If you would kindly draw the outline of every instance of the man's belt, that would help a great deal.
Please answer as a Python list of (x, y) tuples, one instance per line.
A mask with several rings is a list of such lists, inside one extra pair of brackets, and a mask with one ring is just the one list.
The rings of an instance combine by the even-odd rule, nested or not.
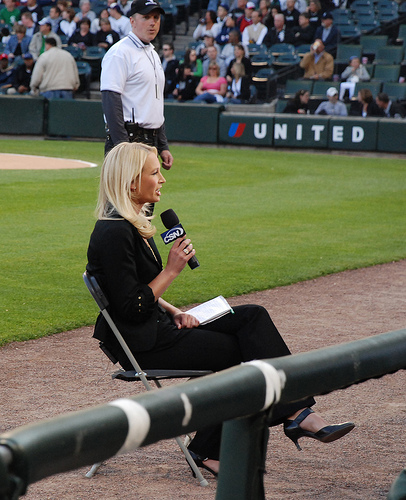
[(160, 129), (148, 129), (141, 127), (136, 123), (129, 122), (125, 122), (125, 127), (127, 131), (129, 138), (130, 142), (137, 142), (141, 139), (147, 139), (154, 140), (158, 135)]

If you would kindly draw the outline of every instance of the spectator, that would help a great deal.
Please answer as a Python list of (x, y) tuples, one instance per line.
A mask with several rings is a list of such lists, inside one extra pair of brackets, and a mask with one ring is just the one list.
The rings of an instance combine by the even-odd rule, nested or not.
[(184, 66), (190, 66), (192, 76), (197, 77), (200, 79), (203, 75), (203, 70), (202, 63), (201, 59), (197, 58), (197, 54), (195, 49), (191, 48), (188, 48), (185, 53), (184, 62)]
[(70, 2), (69, 4), (67, 0), (58, 0), (56, 5), (57, 5), (61, 12), (61, 16), (62, 16), (63, 12), (67, 10), (70, 6)]
[(13, 86), (7, 90), (7, 94), (27, 94), (30, 90), (30, 84), (33, 68), (35, 64), (33, 57), (30, 53), (25, 53), (23, 56), (24, 64), (18, 66), (15, 71), (14, 74)]
[(261, 23), (260, 13), (254, 10), (251, 15), (252, 23), (251, 25), (247, 26), (244, 30), (242, 34), (242, 43), (247, 46), (250, 44), (262, 45), (264, 38), (267, 33), (268, 29), (265, 25)]
[(204, 18), (200, 19), (198, 24), (193, 34), (193, 38), (196, 40), (202, 40), (207, 32), (211, 33), (214, 39), (215, 39), (221, 30), (221, 26), (217, 24), (217, 16), (215, 11), (211, 10), (207, 10)]
[(291, 41), (293, 45), (297, 47), (297, 46), (305, 44), (312, 44), (314, 37), (314, 28), (310, 24), (310, 18), (309, 13), (305, 12), (300, 14), (299, 19), (299, 27), (293, 28), (292, 32), (293, 34)]
[(11, 35), (10, 36), (10, 31), (8, 27), (5, 26), (1, 27), (0, 25), (0, 42), (4, 44), (6, 44), (8, 41)]
[(222, 47), (229, 42), (229, 36), (231, 31), (235, 30), (236, 22), (234, 17), (232, 14), (228, 14), (224, 21), (220, 32), (217, 36), (215, 40), (216, 43)]
[(24, 12), (29, 12), (32, 14), (32, 18), (35, 23), (38, 23), (44, 16), (43, 11), (40, 5), (37, 4), (36, 0), (27, 0), (26, 6), (22, 7), (21, 10), (21, 14), (26, 13)]
[(16, 25), (15, 30), (15, 34), (10, 36), (5, 48), (4, 52), (8, 55), (9, 61), (13, 61), (15, 57), (21, 56), (28, 51), (29, 43), (30, 45), (31, 38), (26, 36), (26, 28), (22, 25)]
[(199, 44), (196, 48), (197, 55), (203, 60), (207, 58), (207, 54), (209, 47), (215, 47), (220, 54), (220, 49), (219, 45), (216, 44), (215, 41), (214, 37), (211, 31), (207, 31), (204, 35), (204, 39), (202, 43)]
[(268, 30), (267, 34), (264, 38), (263, 42), (268, 48), (275, 44), (280, 43), (290, 43), (293, 37), (292, 33), (288, 32), (286, 28), (284, 14), (279, 13), (274, 16), (274, 27)]
[(321, 27), (321, 18), (323, 13), (321, 7), (319, 0), (310, 0), (309, 3), (307, 10), (310, 16), (309, 21), (310, 19), (310, 25), (314, 27), (314, 32), (320, 25)]
[(39, 27), (38, 24), (34, 23), (31, 12), (25, 12), (21, 14), (21, 23), (26, 29), (26, 36), (30, 37), (32, 38), (34, 34), (38, 31)]
[(209, 66), (209, 75), (202, 77), (196, 89), (197, 96), (192, 101), (200, 103), (204, 102), (208, 103), (223, 102), (227, 89), (227, 80), (223, 77), (220, 76), (220, 66), (214, 61), (212, 61)]
[(245, 9), (246, 5), (246, 0), (234, 0), (230, 6), (229, 13), (231, 13), (235, 18), (238, 21), (244, 14)]
[(385, 116), (389, 118), (393, 118), (402, 119), (406, 117), (406, 111), (404, 107), (401, 103), (393, 102), (389, 98), (387, 93), (382, 92), (377, 94), (376, 103), (381, 110), (383, 110)]
[(35, 96), (38, 92), (47, 99), (58, 98), (73, 98), (73, 92), (79, 88), (80, 82), (76, 62), (72, 55), (67, 51), (57, 47), (55, 38), (48, 37), (45, 41), (46, 51), (40, 55), (35, 65), (30, 84), (31, 92)]
[(132, 1), (130, 0), (118, 0), (118, 2), (117, 3), (121, 10), (123, 14), (123, 15), (128, 17), (128, 14), (131, 9), (132, 5)]
[(381, 117), (385, 116), (384, 111), (374, 102), (372, 92), (368, 89), (364, 88), (364, 89), (359, 90), (358, 94), (357, 101), (351, 103), (349, 115), (353, 116), (372, 117)]
[(101, 10), (98, 17), (96, 17), (96, 19), (91, 22), (91, 27), (90, 29), (91, 33), (95, 34), (101, 30), (101, 20), (103, 19), (107, 19), (109, 20), (110, 28), (111, 26), (111, 22), (108, 10), (106, 9)]
[(108, 10), (110, 17), (111, 28), (119, 34), (120, 40), (126, 36), (130, 33), (131, 29), (131, 24), (129, 18), (123, 15), (120, 6), (114, 2), (108, 8)]
[(316, 29), (315, 35), (315, 39), (321, 39), (325, 47), (326, 52), (333, 53), (341, 40), (341, 35), (339, 30), (333, 23), (333, 17), (330, 12), (326, 12), (322, 15), (321, 22), (321, 26)]
[(9, 27), (13, 27), (15, 23), (16, 23), (20, 20), (21, 14), (20, 10), (16, 6), (15, 0), (4, 0), (5, 7), (0, 10), (0, 25), (8, 25)]
[(244, 67), (246, 76), (251, 77), (252, 73), (252, 67), (250, 59), (245, 56), (245, 51), (244, 46), (239, 42), (234, 49), (234, 59), (230, 62), (226, 73), (228, 82), (232, 82), (232, 77), (231, 68), (235, 62), (242, 63)]
[(341, 77), (342, 80), (348, 82), (352, 82), (356, 83), (360, 81), (370, 81), (370, 76), (366, 68), (362, 65), (359, 57), (355, 56), (350, 56), (350, 63), (348, 67), (342, 72)]
[(216, 47), (208, 47), (207, 56), (208, 57), (203, 60), (203, 76), (207, 76), (209, 73), (209, 68), (212, 62), (216, 62), (219, 68), (219, 72), (220, 76), (225, 77), (227, 69), (225, 65), (223, 60), (221, 59)]
[(311, 51), (305, 54), (303, 58), (300, 62), (300, 67), (304, 69), (304, 79), (323, 80), (330, 80), (332, 77), (334, 69), (334, 60), (332, 55), (324, 51), (324, 44), (320, 39), (316, 39), (314, 43), (311, 46)]
[(2, 53), (0, 56), (0, 93), (5, 94), (8, 89), (12, 87), (13, 83), (14, 75), (14, 70), (13, 66), (9, 64), (8, 54)]
[(57, 33), (59, 29), (60, 22), (62, 21), (61, 11), (59, 7), (57, 5), (53, 5), (50, 9), (49, 14), (46, 18), (47, 21), (51, 23), (51, 28), (54, 33)]
[(245, 75), (245, 69), (243, 63), (235, 62), (231, 68), (232, 80), (228, 87), (228, 90), (226, 94), (226, 102), (233, 104), (240, 104), (248, 102), (250, 98), (250, 88), (251, 78)]
[(90, 32), (90, 28), (91, 22), (89, 19), (85, 18), (79, 22), (79, 28), (75, 32), (69, 39), (68, 44), (77, 47), (85, 51), (87, 47), (95, 45), (95, 36)]
[(190, 65), (185, 62), (179, 67), (179, 71), (177, 77), (177, 83), (172, 95), (177, 101), (182, 102), (188, 101), (193, 99), (196, 95), (196, 88), (198, 84), (200, 79), (192, 74), (192, 69)]
[(163, 55), (161, 59), (163, 69), (165, 74), (165, 78), (164, 99), (171, 95), (174, 90), (176, 86), (177, 74), (179, 63), (174, 54), (174, 46), (172, 42), (168, 42), (163, 44)]
[(62, 11), (62, 19), (60, 23), (59, 28), (58, 35), (65, 35), (68, 39), (73, 35), (77, 28), (76, 22), (74, 20), (76, 14), (74, 9), (69, 6), (66, 10)]
[(62, 48), (62, 42), (60, 38), (57, 34), (52, 31), (52, 26), (50, 22), (44, 19), (39, 22), (39, 32), (35, 33), (29, 45), (29, 51), (33, 56), (34, 60), (37, 60), (40, 55), (45, 52), (45, 42), (47, 38), (51, 38), (55, 39), (57, 47)]
[(330, 87), (326, 92), (328, 100), (321, 103), (315, 111), (315, 115), (325, 115), (344, 116), (348, 115), (347, 109), (345, 105), (342, 101), (339, 101), (339, 95), (338, 90), (334, 87)]
[(291, 30), (296, 27), (299, 26), (299, 19), (300, 13), (295, 7), (295, 0), (287, 0), (286, 3), (286, 9), (282, 10), (282, 14), (284, 15), (286, 28), (289, 30)]
[(259, 5), (259, 9), (258, 9), (260, 13), (262, 23), (265, 25), (266, 25), (266, 21), (267, 17), (271, 15), (270, 4), (270, 0), (260, 0)]
[(91, 10), (91, 5), (90, 0), (80, 0), (79, 4), (80, 12), (76, 13), (76, 14), (74, 19), (77, 24), (82, 20), (86, 18), (87, 19), (91, 22), (95, 20), (97, 16), (95, 12)]
[[(221, 52), (220, 56), (224, 63), (227, 68), (232, 60), (235, 58), (235, 48), (240, 42), (241, 38), (241, 34), (238, 29), (230, 31), (229, 37), (229, 41), (223, 48)], [(243, 45), (244, 50), (244, 54), (247, 59), (249, 58), (249, 54), (247, 46)]]
[(104, 48), (106, 51), (110, 49), (110, 47), (120, 39), (119, 35), (113, 30), (111, 28), (110, 20), (102, 18), (100, 20), (100, 30), (96, 33), (95, 38), (95, 44), (99, 47)]
[(223, 26), (225, 22), (228, 15), (229, 8), (227, 4), (223, 3), (219, 5), (218, 4), (217, 13), (217, 18), (216, 23), (221, 27)]
[(255, 9), (255, 3), (249, 0), (246, 4), (244, 11), (244, 16), (240, 16), (240, 17), (237, 21), (237, 26), (239, 29), (241, 34), (242, 34), (245, 28), (253, 23), (252, 18), (252, 14)]
[(310, 91), (302, 89), (297, 91), (293, 99), (289, 100), (283, 112), (284, 113), (310, 114), (308, 103), (310, 98)]

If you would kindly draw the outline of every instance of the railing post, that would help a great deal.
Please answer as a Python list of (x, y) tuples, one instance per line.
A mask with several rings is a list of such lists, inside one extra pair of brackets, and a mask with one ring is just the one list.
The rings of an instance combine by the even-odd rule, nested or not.
[(262, 412), (251, 416), (227, 421), (223, 423), (220, 457), (220, 471), (216, 496), (216, 500), (265, 500), (263, 477), (265, 470), (265, 462), (269, 432), (266, 413)]

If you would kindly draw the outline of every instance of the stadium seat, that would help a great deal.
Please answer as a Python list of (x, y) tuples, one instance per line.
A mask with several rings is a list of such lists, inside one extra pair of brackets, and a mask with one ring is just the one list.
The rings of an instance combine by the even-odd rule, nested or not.
[(264, 44), (260, 45), (254, 44), (249, 44), (248, 47), (249, 56), (252, 57), (256, 55), (264, 55), (268, 53), (268, 49), (267, 48)]
[(384, 46), (377, 49), (374, 62), (377, 64), (399, 64), (403, 61), (404, 47), (402, 46), (395, 46)]
[(282, 99), (278, 99), (275, 106), (275, 113), (283, 113), (284, 109), (285, 109), (287, 104), (287, 100)]
[(303, 44), (301, 45), (296, 47), (296, 53), (301, 57), (303, 57), (306, 53), (310, 52), (310, 44)]
[(404, 83), (392, 82), (384, 82), (382, 89), (382, 93), (383, 92), (387, 93), (390, 99), (395, 101), (397, 100), (401, 101), (405, 101), (406, 99), (406, 84)]
[(350, 8), (353, 11), (357, 9), (358, 8), (369, 7), (367, 8), (373, 9), (373, 4), (372, 0), (355, 0), (351, 3)]
[(388, 40), (388, 36), (384, 35), (362, 35), (360, 39), (360, 43), (362, 47), (362, 55), (375, 55), (378, 48), (382, 47), (387, 45)]
[(359, 44), (339, 44), (337, 47), (337, 52), (335, 60), (335, 64), (341, 64), (343, 63), (348, 64), (351, 56), (356, 56), (361, 58), (362, 52), (362, 46)]
[(340, 82), (322, 81), (315, 81), (313, 86), (312, 93), (311, 97), (316, 99), (325, 98), (326, 98), (326, 93), (328, 88), (333, 87), (337, 89), (339, 92)]
[(308, 90), (311, 95), (314, 83), (312, 80), (291, 80), (291, 79), (286, 81), (286, 83), (284, 93), (284, 97), (287, 98), (292, 97), (300, 90)]
[(295, 53), (285, 53), (287, 54), (282, 54), (276, 57), (272, 63), (275, 68), (278, 68), (286, 66), (298, 65), (300, 63), (301, 59), (299, 55)]
[(353, 24), (344, 25), (340, 25), (336, 24), (339, 29), (341, 34), (341, 38), (342, 40), (346, 40), (350, 39), (355, 43), (358, 41), (360, 36), (361, 36), (361, 32), (357, 25)]
[(255, 72), (261, 68), (264, 68), (271, 67), (274, 61), (274, 60), (273, 56), (267, 53), (263, 54), (256, 54), (254, 55), (250, 58), (252, 67), (254, 72)]
[[(126, 354), (132, 365), (135, 370), (127, 371), (121, 369), (113, 373), (112, 378), (129, 382), (136, 381), (141, 381), (148, 392), (153, 389), (148, 381), (153, 381), (158, 388), (161, 388), (160, 380), (169, 379), (197, 378), (212, 373), (211, 371), (189, 370), (154, 370), (142, 369), (133, 355), (113, 320), (107, 310), (109, 303), (98, 283), (95, 277), (91, 275), (86, 271), (83, 275), (83, 279), (90, 293), (97, 304), (101, 313), (116, 337), (117, 340)], [(207, 481), (203, 477), (199, 469), (191, 457), (189, 452), (179, 436), (176, 440), (199, 481), (203, 485), (207, 485)], [(101, 341), (99, 346), (115, 365), (118, 361), (114, 356)], [(92, 477), (97, 471), (102, 463), (95, 463), (85, 477)]]
[(255, 87), (256, 91), (255, 95), (257, 100), (264, 101), (268, 101), (271, 95), (271, 81), (274, 71), (272, 68), (261, 68), (252, 78), (252, 82)]
[(375, 66), (373, 81), (390, 82), (398, 82), (399, 77), (400, 73), (400, 65), (389, 65), (379, 64)]
[(295, 48), (292, 44), (284, 43), (277, 43), (279, 44), (275, 44), (270, 47), (269, 52), (270, 53), (275, 57), (275, 56), (279, 56), (283, 54), (294, 54), (295, 52)]
[(92, 70), (89, 64), (85, 61), (76, 61), (76, 63), (80, 80), (85, 92), (88, 99), (90, 99), (90, 86)]
[(403, 24), (399, 25), (399, 30), (397, 35), (396, 42), (398, 44), (402, 44), (405, 48), (406, 46), (406, 24)]
[(381, 90), (382, 86), (382, 82), (380, 81), (370, 81), (368, 82), (357, 82), (355, 86), (354, 93), (354, 98), (356, 99), (359, 90), (366, 88), (370, 90), (375, 97)]
[(377, 20), (361, 19), (358, 23), (358, 28), (360, 29), (361, 33), (361, 34), (374, 33), (379, 31), (380, 29), (380, 24)]
[(68, 52), (73, 56), (76, 61), (80, 60), (82, 58), (83, 52), (79, 47), (71, 46), (72, 45), (69, 45), (61, 47)]
[(384, 23), (388, 23), (395, 20), (399, 17), (397, 11), (378, 11), (377, 18), (377, 19), (381, 24)]

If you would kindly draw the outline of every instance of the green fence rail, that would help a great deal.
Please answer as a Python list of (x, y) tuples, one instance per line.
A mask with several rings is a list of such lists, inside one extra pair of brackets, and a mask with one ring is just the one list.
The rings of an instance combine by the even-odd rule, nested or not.
[[(212, 425), (224, 422), (220, 457), (221, 463), (216, 499), (251, 500), (264, 499), (262, 472), (266, 454), (267, 432), (267, 419), (274, 403), (300, 400), (308, 396), (327, 393), (406, 368), (406, 328), (352, 342), (287, 357), (251, 362), (196, 380), (135, 396), (131, 398), (117, 400), (105, 405), (64, 415), (34, 424), (23, 426), (0, 436), (0, 500), (18, 499), (29, 485), (48, 476), (106, 460), (115, 455)], [(237, 464), (234, 456), (240, 457)], [(236, 454), (236, 444), (240, 448)], [(396, 500), (404, 497), (392, 497)]]

